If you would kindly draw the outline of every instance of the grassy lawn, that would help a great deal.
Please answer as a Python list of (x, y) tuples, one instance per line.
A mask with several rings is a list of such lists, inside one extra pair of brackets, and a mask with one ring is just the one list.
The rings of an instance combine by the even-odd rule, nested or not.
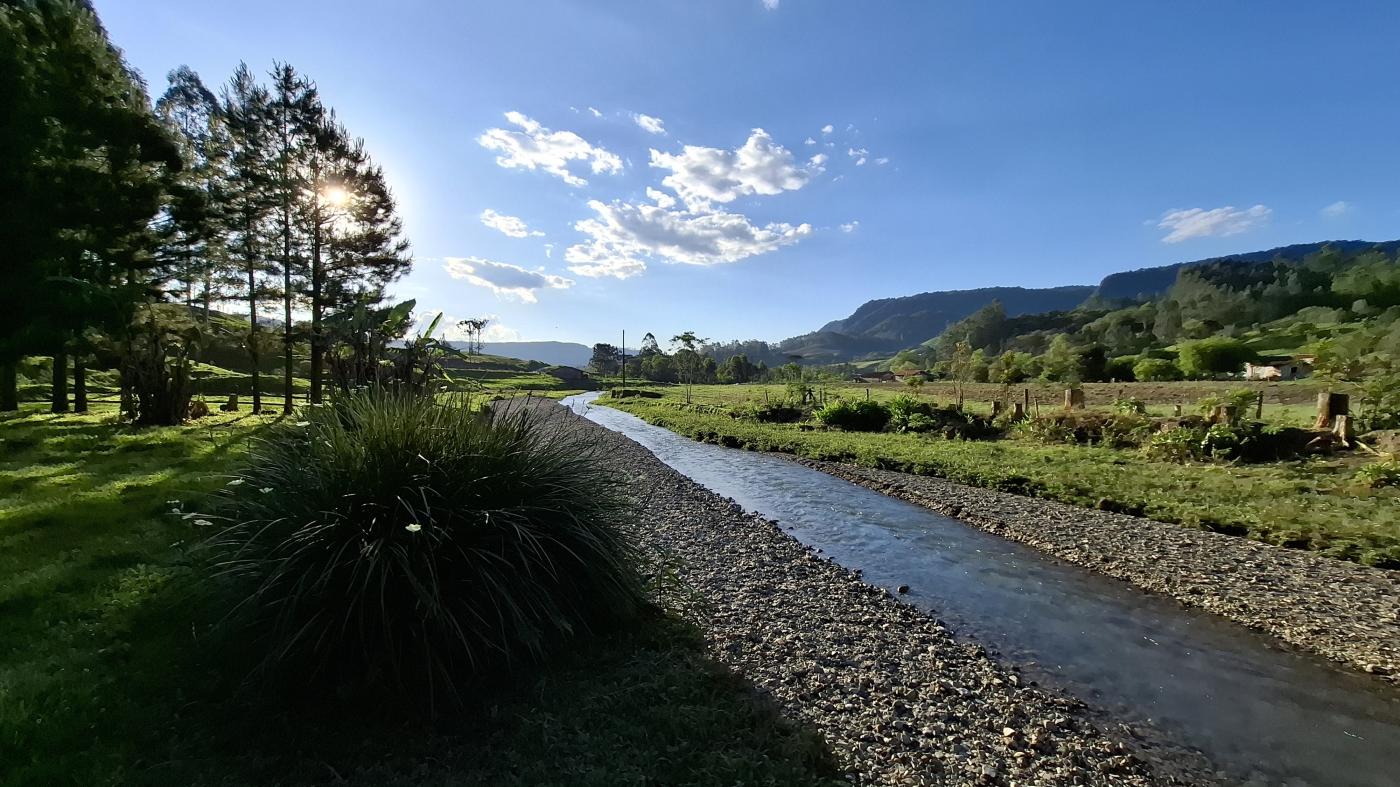
[(0, 420), (0, 621), (0, 784), (559, 784), (793, 784), (831, 781), (831, 762), (819, 737), (786, 721), (737, 678), (711, 660), (695, 627), (661, 616), (632, 631), (580, 644), (568, 657), (508, 680), (492, 680), (477, 687), (464, 713), (429, 727), (398, 722), (378, 708), (355, 710), (329, 699), (323, 707), (288, 709), (234, 691), (242, 672), (204, 634), (211, 614), (198, 605), (201, 570), (186, 551), (206, 531), (170, 510), (195, 511), (273, 416), (217, 414), (185, 427), (135, 431), (113, 423), (110, 407), (87, 415), (50, 415), (34, 404)]
[[(1357, 458), (1311, 458), (1297, 461), (1246, 465), (1150, 461), (1139, 451), (1086, 446), (1046, 445), (1026, 440), (952, 441), (924, 435), (805, 430), (796, 424), (769, 424), (731, 417), (719, 405), (762, 396), (762, 386), (697, 386), (692, 407), (683, 406), (683, 388), (665, 388), (665, 399), (599, 400), (692, 438), (732, 446), (942, 477), (970, 485), (994, 488), (1084, 506), (1130, 512), (1162, 521), (1250, 537), (1268, 543), (1318, 551), (1333, 557), (1400, 569), (1400, 495), (1394, 490), (1367, 490), (1352, 483)], [(773, 386), (768, 395), (781, 398), (781, 390)], [(879, 392), (889, 398), (900, 390)]]

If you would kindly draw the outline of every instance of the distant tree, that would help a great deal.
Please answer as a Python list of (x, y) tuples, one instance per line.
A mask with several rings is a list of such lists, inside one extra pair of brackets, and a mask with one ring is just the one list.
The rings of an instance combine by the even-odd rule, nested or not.
[(750, 363), (747, 355), (741, 353), (730, 357), (719, 367), (717, 375), (720, 382), (727, 383), (748, 383), (757, 376), (757, 367)]
[(1158, 358), (1143, 358), (1134, 363), (1132, 371), (1136, 381), (1143, 382), (1157, 382), (1178, 380), (1182, 378), (1181, 370), (1171, 360)]
[(1042, 375), (1046, 380), (1073, 384), (1082, 381), (1081, 355), (1066, 334), (1056, 334), (1042, 358)]
[(590, 369), (601, 375), (616, 375), (621, 367), (621, 352), (617, 347), (607, 343), (596, 343), (592, 349), (592, 356), (589, 362)]
[(680, 378), (686, 387), (686, 400), (689, 404), (692, 400), (693, 385), (705, 370), (705, 358), (700, 354), (699, 349), (706, 339), (698, 338), (693, 331), (687, 331), (672, 338), (673, 353)]
[(1179, 346), (1177, 363), (1181, 370), (1187, 377), (1204, 378), (1225, 374), (1240, 373), (1244, 364), (1255, 359), (1257, 354), (1239, 339), (1220, 337), (1213, 337), (1185, 343)]

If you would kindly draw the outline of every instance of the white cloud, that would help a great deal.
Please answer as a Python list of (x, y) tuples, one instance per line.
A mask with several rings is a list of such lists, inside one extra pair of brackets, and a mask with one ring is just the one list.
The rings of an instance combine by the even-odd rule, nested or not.
[(781, 0), (762, 0), (763, 6), (768, 10), (776, 10), (779, 6)]
[(852, 220), (851, 222), (842, 224), (839, 227), (842, 232), (848, 234), (853, 232), (858, 228), (860, 224), (859, 220)]
[(544, 246), (545, 253), (547, 258), (552, 258), (552, 252), (555, 245), (552, 243), (545, 243)]
[(597, 109), (591, 106), (587, 107), (587, 111), (591, 113), (595, 118), (601, 118), (603, 115), (603, 113)]
[(663, 121), (659, 118), (640, 113), (634, 113), (632, 116), (635, 123), (644, 130), (651, 134), (662, 135), (666, 134)]
[(809, 136), (804, 141), (804, 145), (814, 145), (818, 142), (813, 138)]
[(829, 158), (827, 154), (819, 153), (810, 157), (808, 164), (811, 171), (815, 174), (819, 174), (825, 171), (825, 165)]
[(1208, 210), (1200, 208), (1170, 210), (1162, 216), (1157, 225), (1159, 229), (1171, 230), (1161, 240), (1165, 243), (1176, 243), (1194, 238), (1215, 236), (1220, 237), (1236, 235), (1266, 224), (1272, 212), (1268, 207), (1260, 204), (1242, 210), (1229, 206)]
[(879, 166), (883, 166), (889, 163), (890, 159), (887, 157), (880, 157), (875, 159), (874, 163)]
[(579, 186), (585, 185), (587, 181), (571, 173), (568, 168), (569, 163), (575, 161), (589, 162), (592, 173), (598, 174), (619, 172), (622, 168), (622, 161), (618, 156), (600, 147), (595, 147), (573, 132), (551, 130), (518, 112), (511, 111), (504, 117), (520, 131), (497, 128), (487, 130), (477, 140), (483, 147), (500, 153), (496, 160), (500, 167), (511, 168), (540, 169), (561, 178), (570, 185)]
[(663, 185), (673, 190), (693, 213), (707, 211), (712, 202), (727, 203), (741, 196), (778, 194), (783, 191), (799, 189), (807, 183), (812, 173), (796, 163), (792, 153), (776, 142), (762, 129), (754, 129), (744, 145), (734, 151), (688, 145), (678, 154), (670, 154), (651, 149), (651, 167), (672, 171), (661, 181)]
[(834, 126), (831, 124), (827, 124), (820, 129), (821, 133), (825, 135), (831, 134), (834, 130)]
[(811, 234), (812, 228), (805, 223), (795, 227), (785, 223), (771, 223), (759, 228), (741, 214), (713, 212), (698, 215), (649, 205), (635, 205), (618, 201), (606, 204), (592, 199), (588, 205), (598, 215), (575, 223), (575, 228), (589, 237), (588, 241), (570, 247), (565, 254), (570, 271), (582, 276), (628, 278), (645, 272), (647, 258), (692, 265), (710, 265), (734, 262), (790, 245)]
[(863, 166), (866, 162), (866, 158), (868, 154), (868, 150), (863, 148), (859, 149), (852, 148), (848, 148), (848, 156), (856, 160), (855, 162), (856, 166)]
[(1352, 210), (1354, 207), (1345, 201), (1338, 201), (1324, 207), (1321, 211), (1322, 215), (1329, 218), (1335, 218), (1344, 215)]
[(655, 202), (660, 208), (672, 208), (676, 203), (676, 199), (670, 195), (658, 189), (647, 187), (646, 192), (647, 197)]
[(559, 276), (526, 269), (516, 265), (488, 260), (477, 257), (447, 257), (443, 268), (452, 278), (463, 279), (475, 285), (489, 289), (498, 297), (517, 300), (527, 303), (537, 303), (536, 291), (542, 289), (567, 289), (575, 284), (572, 280)]
[(510, 237), (517, 238), (523, 238), (529, 236), (541, 236), (545, 234), (537, 230), (531, 230), (523, 220), (517, 217), (501, 214), (489, 208), (480, 213), (480, 219), (483, 225), (497, 230)]

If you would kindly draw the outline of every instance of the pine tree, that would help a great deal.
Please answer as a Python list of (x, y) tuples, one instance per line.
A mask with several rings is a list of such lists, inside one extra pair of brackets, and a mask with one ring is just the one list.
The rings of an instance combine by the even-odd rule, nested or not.
[(261, 410), (260, 302), (267, 293), (267, 252), (270, 246), (268, 234), (276, 199), (268, 174), (274, 168), (276, 153), (267, 122), (270, 98), (266, 90), (257, 83), (248, 67), (241, 63), (222, 94), (223, 116), (228, 129), (229, 146), (226, 179), (228, 185), (221, 196), (229, 219), (229, 244), (242, 276), (242, 290), (238, 298), (247, 302), (249, 321), (247, 347), (251, 367), (253, 408), (256, 413)]
[(315, 86), (287, 63), (275, 64), (271, 76), (273, 82), (270, 107), (271, 130), (276, 148), (276, 161), (272, 185), (277, 205), (275, 217), (280, 245), (279, 265), (282, 279), (284, 379), (284, 412), (291, 412), (293, 405), (294, 351), (295, 341), (293, 310), (298, 290), (303, 287), (304, 267), (297, 217), (306, 201), (315, 199), (316, 187), (311, 160), (316, 154), (317, 123), (322, 111)]

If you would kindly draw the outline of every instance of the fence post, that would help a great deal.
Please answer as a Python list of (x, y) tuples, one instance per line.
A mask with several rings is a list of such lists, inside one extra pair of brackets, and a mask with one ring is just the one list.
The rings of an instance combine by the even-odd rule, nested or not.
[(1264, 392), (1261, 390), (1258, 395), (1256, 406), (1255, 421), (1262, 421), (1262, 413), (1264, 401)]
[(1067, 389), (1065, 392), (1065, 410), (1084, 409), (1085, 403), (1084, 391), (1081, 389)]

